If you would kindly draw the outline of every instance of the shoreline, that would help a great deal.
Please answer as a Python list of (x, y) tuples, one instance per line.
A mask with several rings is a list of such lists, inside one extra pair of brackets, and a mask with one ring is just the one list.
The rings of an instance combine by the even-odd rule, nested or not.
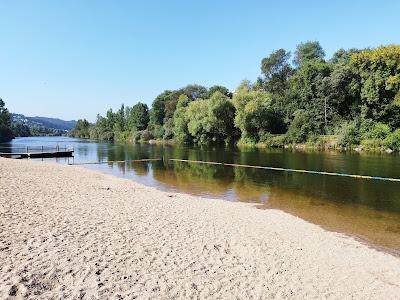
[[(253, 144), (246, 144), (236, 143), (227, 147), (235, 147), (239, 149), (257, 149), (261, 150), (266, 149), (277, 149), (304, 152), (335, 152), (339, 153), (348, 152), (362, 154), (400, 155), (400, 152), (383, 146), (373, 147), (370, 146), (357, 144), (346, 147), (342, 147), (338, 145), (322, 144), (316, 144), (304, 142), (305, 143), (292, 143), (277, 145), (271, 145), (267, 143), (258, 142)], [(151, 145), (174, 146), (186, 146), (186, 143), (181, 143), (173, 139), (168, 140), (160, 139), (152, 139), (148, 140), (140, 140), (135, 142), (131, 141), (113, 141), (115, 142), (107, 141), (107, 142), (115, 144), (144, 144)], [(80, 137), (68, 136), (72, 138), (77, 138), (90, 141), (103, 142), (105, 141)], [(195, 144), (195, 146), (201, 147), (201, 144)], [(220, 144), (219, 146), (224, 146), (224, 144)]]
[(339, 233), (332, 232), (277, 209), (263, 210), (255, 209), (254, 204), (233, 203), (219, 199), (211, 199), (173, 192), (167, 192), (87, 168), (45, 162), (19, 161), (0, 158), (0, 213), (2, 217), (0, 221), (0, 298), (5, 298), (15, 291), (15, 295), (29, 298), (40, 297), (121, 297), (208, 298), (226, 297), (255, 298), (302, 298), (319, 297), (396, 298), (400, 293), (400, 258), (378, 251), (352, 238)]

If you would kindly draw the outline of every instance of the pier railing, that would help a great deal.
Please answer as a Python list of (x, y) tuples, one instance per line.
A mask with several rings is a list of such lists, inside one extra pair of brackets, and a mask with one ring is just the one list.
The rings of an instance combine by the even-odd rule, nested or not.
[(17, 145), (15, 146), (0, 146), (0, 153), (26, 153), (47, 152), (61, 152), (74, 151), (74, 147), (66, 145), (60, 146), (61, 145), (51, 146), (38, 145), (22, 146)]

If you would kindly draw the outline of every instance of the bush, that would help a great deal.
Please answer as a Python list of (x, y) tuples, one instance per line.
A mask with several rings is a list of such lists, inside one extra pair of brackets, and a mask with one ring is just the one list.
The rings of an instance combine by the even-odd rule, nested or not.
[(146, 129), (142, 131), (141, 136), (141, 140), (146, 142), (154, 138), (154, 137), (150, 131)]
[(237, 145), (243, 147), (255, 147), (256, 143), (250, 138), (246, 137), (243, 137), (238, 141)]
[(301, 143), (306, 141), (310, 135), (315, 134), (317, 130), (315, 123), (311, 114), (305, 111), (300, 110), (295, 113), (295, 116), (289, 127), (287, 134), (287, 141), (294, 143)]
[(165, 131), (163, 127), (164, 126), (158, 125), (155, 125), (151, 126), (151, 132), (155, 139), (162, 139), (165, 133)]
[(352, 122), (346, 122), (341, 125), (337, 132), (338, 136), (338, 144), (343, 147), (347, 147), (352, 145), (356, 145), (360, 143), (359, 134), (359, 129), (358, 122), (354, 121), (350, 121)]
[(270, 140), (268, 145), (272, 147), (284, 147), (286, 143), (286, 139), (287, 139), (285, 134), (280, 134), (282, 135), (277, 135), (273, 136), (271, 140)]
[(266, 143), (270, 141), (273, 137), (273, 133), (272, 135), (270, 132), (261, 132), (257, 135), (259, 135), (259, 142), (262, 143)]
[(150, 131), (146, 129), (145, 130), (139, 131), (134, 132), (133, 135), (133, 142), (137, 142), (135, 143), (142, 142), (146, 142), (154, 138), (154, 137)]
[(360, 128), (360, 134), (363, 139), (378, 139), (383, 140), (389, 135), (391, 131), (390, 127), (386, 124), (375, 122), (372, 120), (368, 119), (364, 119), (361, 123)]
[(396, 129), (396, 130), (388, 135), (384, 141), (384, 145), (389, 148), (393, 150), (400, 151), (400, 129)]
[(377, 139), (374, 138), (370, 139), (363, 139), (360, 144), (363, 148), (368, 150), (369, 149), (376, 149), (381, 148), (384, 143), (384, 141), (380, 139)]

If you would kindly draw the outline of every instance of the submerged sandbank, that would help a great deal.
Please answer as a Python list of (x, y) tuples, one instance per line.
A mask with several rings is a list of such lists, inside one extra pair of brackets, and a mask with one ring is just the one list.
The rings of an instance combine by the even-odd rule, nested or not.
[(0, 159), (0, 298), (11, 296), (31, 298), (156, 298), (241, 298), (364, 298), (396, 299), (400, 297), (400, 258), (370, 248), (349, 237), (328, 231), (278, 210), (258, 210), (251, 205), (159, 191), (134, 182), (78, 167), (38, 162)]

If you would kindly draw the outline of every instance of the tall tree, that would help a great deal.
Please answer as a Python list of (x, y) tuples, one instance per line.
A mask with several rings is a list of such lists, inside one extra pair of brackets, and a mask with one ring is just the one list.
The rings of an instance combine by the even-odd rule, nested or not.
[(72, 131), (71, 129), (70, 136), (71, 136), (79, 138), (89, 138), (90, 136), (89, 130), (90, 128), (90, 123), (85, 119), (79, 119), (76, 124), (75, 128)]
[(191, 138), (189, 134), (187, 126), (188, 122), (187, 115), (186, 117), (187, 108), (189, 104), (189, 100), (187, 96), (185, 95), (181, 95), (177, 103), (176, 110), (174, 113), (173, 122), (173, 132), (176, 139), (181, 142), (190, 142)]
[(195, 143), (204, 144), (215, 142), (219, 143), (229, 141), (233, 138), (234, 128), (234, 119), (235, 109), (229, 98), (219, 92), (214, 93), (210, 99), (193, 101), (189, 104), (185, 115), (188, 121), (187, 127), (190, 135)]
[(148, 125), (149, 121), (149, 112), (148, 107), (147, 105), (140, 102), (139, 102), (130, 109), (127, 115), (127, 126), (129, 130), (134, 131), (140, 131), (146, 129)]
[(317, 59), (324, 59), (325, 55), (325, 53), (323, 49), (318, 41), (309, 41), (304, 43), (300, 43), (297, 47), (295, 53), (294, 61), (293, 61), (295, 65), (299, 66), (304, 63), (310, 60)]
[(266, 91), (280, 95), (283, 95), (286, 88), (286, 84), (288, 79), (292, 72), (292, 69), (289, 62), (290, 56), (290, 52), (286, 52), (283, 48), (275, 51), (261, 61), (261, 70), (264, 76), (264, 86)]
[(263, 91), (251, 91), (245, 88), (240, 88), (233, 97), (233, 103), (236, 109), (235, 120), (235, 126), (240, 129), (241, 133), (243, 139), (248, 139), (252, 142), (258, 142), (262, 134), (269, 133), (275, 134), (278, 133), (282, 133), (285, 131), (286, 127), (283, 121), (283, 115), (277, 108), (272, 105), (272, 98), (270, 93)]
[(362, 103), (362, 112), (364, 117), (373, 119), (380, 122), (388, 123), (394, 128), (400, 127), (400, 46), (392, 45), (362, 51), (353, 55), (351, 60), (351, 64), (357, 74), (359, 81), (359, 90)]
[(11, 127), (11, 118), (10, 114), (5, 106), (5, 102), (0, 98), (0, 142), (5, 142), (10, 141), (13, 137), (13, 135)]
[(223, 86), (219, 85), (213, 85), (215, 86), (211, 86), (208, 90), (207, 97), (205, 98), (210, 98), (215, 92), (219, 92), (224, 95), (230, 98), (232, 98), (232, 94), (229, 90), (229, 89)]
[(288, 101), (288, 105), (286, 106), (288, 119), (292, 120), (294, 118), (296, 110), (303, 110), (307, 111), (307, 114), (313, 116), (313, 122), (317, 125), (313, 127), (318, 129), (314, 134), (320, 134), (324, 132), (325, 124), (326, 95), (324, 83), (327, 77), (329, 77), (331, 73), (331, 66), (322, 60), (309, 60), (302, 63), (290, 80), (290, 87), (287, 94)]

